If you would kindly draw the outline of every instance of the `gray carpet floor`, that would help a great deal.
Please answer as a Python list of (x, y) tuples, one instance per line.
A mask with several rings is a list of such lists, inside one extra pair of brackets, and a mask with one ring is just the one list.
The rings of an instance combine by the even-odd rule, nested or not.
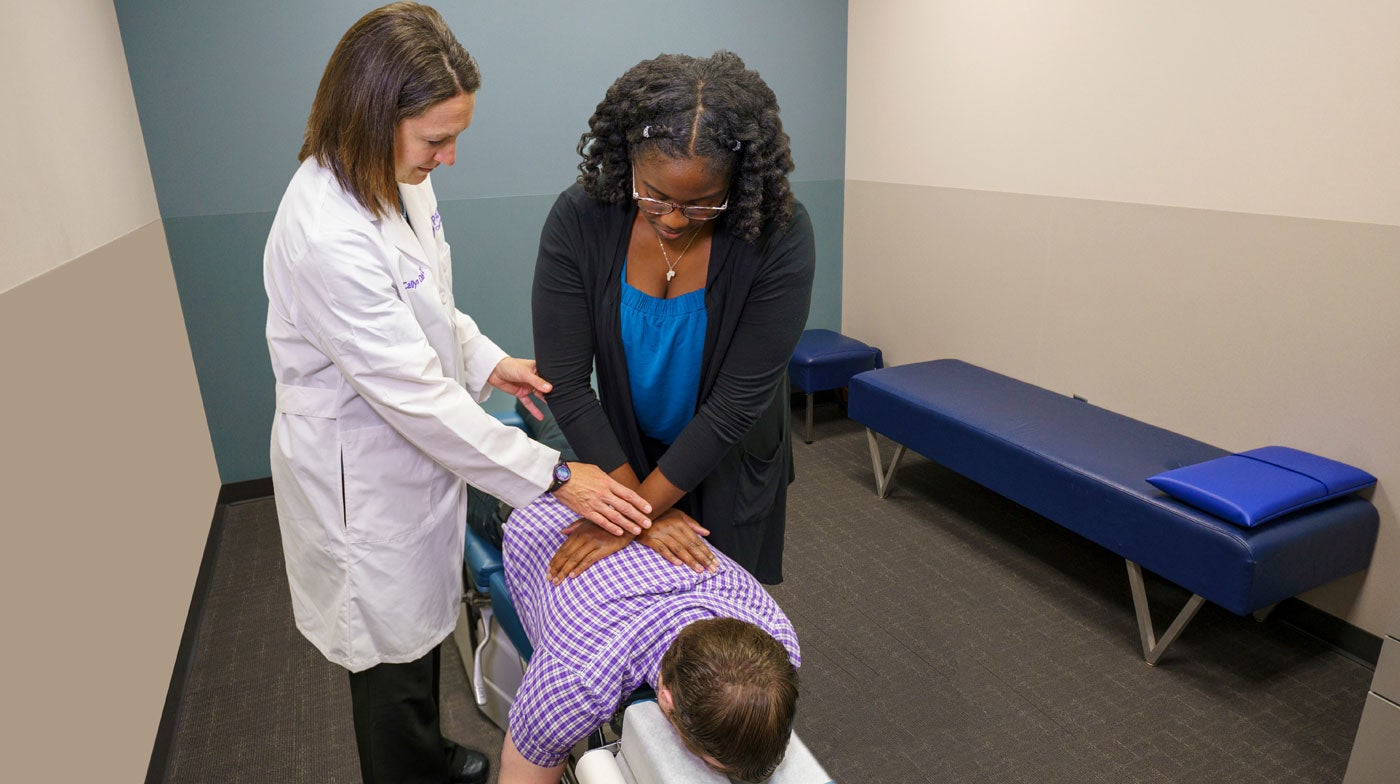
[[(913, 454), (905, 456), (889, 499), (876, 498), (864, 432), (831, 403), (818, 408), (815, 444), (795, 444), (798, 478), (790, 493), (785, 583), (772, 591), (794, 621), (804, 650), (798, 733), (839, 782), (1271, 782), (1341, 782), (1372, 670), (1282, 622), (1255, 623), (1207, 604), (1156, 668), (1142, 662), (1124, 563), (1103, 549)], [(293, 627), (273, 503), (267, 499), (231, 505), (168, 766), (167, 782), (359, 782), (345, 675), (320, 657)], [(444, 733), (497, 757), (503, 734), (476, 712), (456, 648), (443, 646)], [(1148, 575), (1148, 594), (1161, 630), (1187, 598), (1186, 592)]]

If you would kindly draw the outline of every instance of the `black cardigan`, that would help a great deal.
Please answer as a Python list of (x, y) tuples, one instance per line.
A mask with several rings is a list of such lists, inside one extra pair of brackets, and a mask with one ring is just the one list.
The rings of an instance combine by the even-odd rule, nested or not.
[[(768, 583), (780, 582), (786, 486), (792, 477), (786, 367), (807, 319), (815, 264), (815, 248), (810, 220), (803, 205), (795, 203), (792, 221), (784, 232), (771, 225), (751, 244), (730, 235), (721, 217), (713, 235), (705, 295), (707, 322), (696, 414), (657, 462), (666, 478), (690, 495), (686, 508), (711, 531), (710, 542)], [(636, 210), (634, 203), (598, 204), (576, 184), (558, 197), (542, 231), (532, 297), (536, 360), (540, 375), (555, 386), (547, 400), (569, 442), (583, 460), (610, 471), (628, 461), (643, 480), (653, 470), (634, 416), (620, 326), (621, 273)], [(589, 381), (596, 361), (601, 405)]]

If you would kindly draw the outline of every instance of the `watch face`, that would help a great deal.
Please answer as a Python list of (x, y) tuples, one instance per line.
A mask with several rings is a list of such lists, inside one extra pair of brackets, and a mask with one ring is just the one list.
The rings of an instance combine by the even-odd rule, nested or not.
[(571, 476), (571, 471), (566, 463), (560, 463), (555, 466), (553, 474), (556, 483), (561, 484), (568, 481)]

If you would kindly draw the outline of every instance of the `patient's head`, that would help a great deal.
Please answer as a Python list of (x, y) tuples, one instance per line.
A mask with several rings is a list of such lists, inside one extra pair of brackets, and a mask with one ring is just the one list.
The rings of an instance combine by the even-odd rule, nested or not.
[(798, 676), (785, 648), (775, 638), (753, 624), (729, 617), (692, 622), (683, 629), (662, 658), (658, 691), (659, 704), (676, 727), (687, 747), (716, 769), (737, 779), (756, 782), (769, 778), (782, 760), (789, 739), (798, 695)]

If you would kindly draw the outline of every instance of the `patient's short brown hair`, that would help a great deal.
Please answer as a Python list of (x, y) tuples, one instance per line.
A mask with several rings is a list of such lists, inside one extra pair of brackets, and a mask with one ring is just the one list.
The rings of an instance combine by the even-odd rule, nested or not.
[(767, 632), (752, 624), (731, 617), (697, 621), (685, 626), (661, 659), (661, 684), (671, 692), (674, 708), (670, 717), (689, 750), (720, 763), (727, 774), (745, 781), (759, 782), (768, 779), (781, 762), (789, 740), (798, 694), (798, 676), (785, 648)]
[(421, 115), (434, 105), (460, 94), (474, 94), (482, 83), (477, 64), (457, 40), (436, 9), (413, 2), (396, 2), (368, 12), (345, 33), (331, 56), (316, 93), (298, 160), (313, 156), (332, 171), (340, 185), (372, 214), (386, 216), (399, 201), (394, 166), (394, 138), (398, 122)]

